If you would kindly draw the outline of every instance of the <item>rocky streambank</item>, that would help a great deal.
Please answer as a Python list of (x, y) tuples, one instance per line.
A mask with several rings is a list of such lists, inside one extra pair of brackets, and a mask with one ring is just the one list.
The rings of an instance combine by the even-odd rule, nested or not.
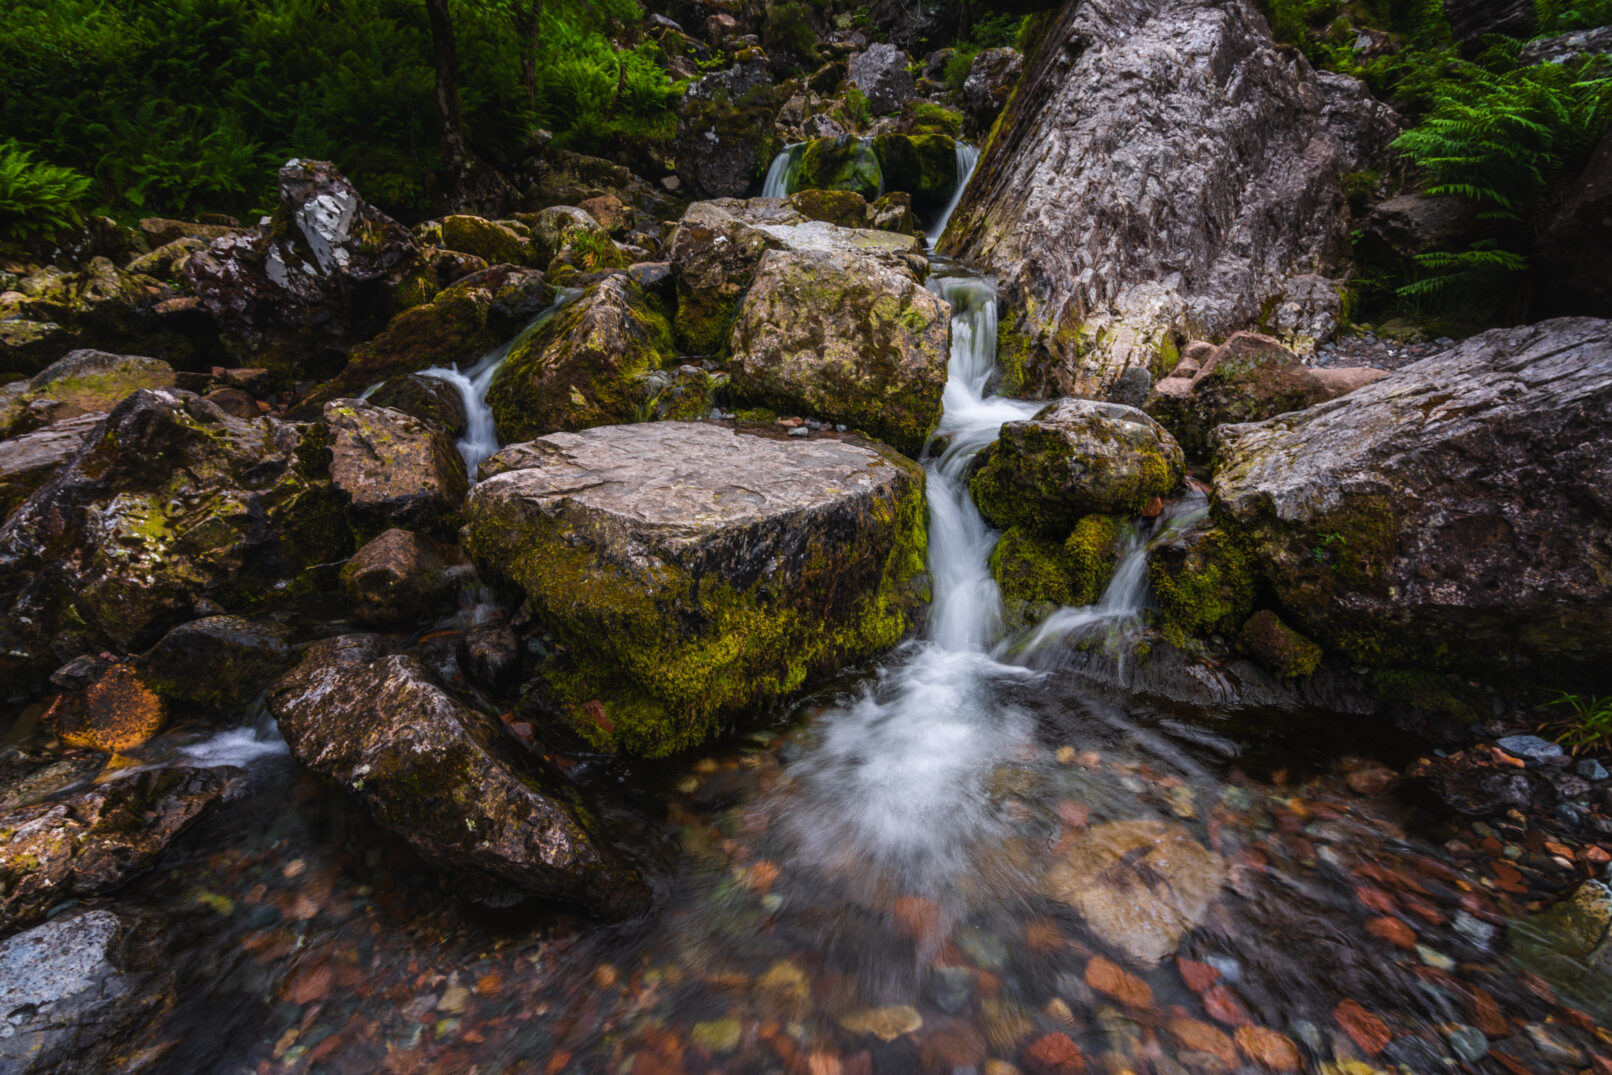
[(700, 57), (677, 117), (678, 160), (654, 183), (613, 163), (554, 148), (511, 185), (506, 214), (448, 213), (407, 227), (372, 205), (331, 162), (289, 160), (261, 223), (94, 222), (80, 245), (18, 268), (0, 306), (0, 670), (11, 715), (0, 748), (0, 966), (3, 1055), (24, 1070), (153, 1069), (197, 1057), (212, 993), (246, 998), (220, 1026), (243, 1063), (361, 1071), (395, 1058), (445, 1070), (533, 1058), (643, 1072), (779, 1065), (791, 1070), (1425, 1070), (1462, 1064), (1531, 1071), (1606, 1066), (1607, 691), (1612, 321), (1568, 316), (1456, 338), (1349, 325), (1350, 225), (1404, 247), (1427, 206), (1353, 206), (1343, 176), (1380, 166), (1399, 120), (1357, 81), (1313, 69), (1243, 0), (1073, 2), (1027, 23), (1026, 50), (983, 48), (947, 89), (947, 55), (908, 56), (924, 13), (814, 28), (817, 69), (792, 69), (749, 11), (655, 16), (670, 63)]

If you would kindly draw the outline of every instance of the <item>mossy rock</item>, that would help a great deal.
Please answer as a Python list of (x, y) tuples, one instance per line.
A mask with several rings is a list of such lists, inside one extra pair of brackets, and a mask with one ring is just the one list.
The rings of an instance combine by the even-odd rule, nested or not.
[(563, 722), (600, 749), (661, 757), (693, 746), (714, 733), (725, 719), (789, 694), (811, 680), (892, 645), (906, 633), (924, 597), (925, 516), (920, 468), (885, 449), (852, 439), (776, 437), (705, 423), (661, 422), (597, 428), (512, 446), (495, 456), (468, 501), (467, 548), (483, 575), (518, 585), (536, 616), (564, 647), (543, 668)]
[(990, 555), (989, 566), (1005, 602), (1049, 602), (1057, 606), (1087, 603), (1076, 601), (1072, 587), (1069, 559), (1062, 543), (1034, 537), (1018, 527), (1003, 533)]
[(957, 186), (956, 142), (950, 135), (937, 133), (921, 134), (888, 134), (873, 138), (873, 151), (880, 165), (884, 191), (905, 191), (911, 196), (916, 207), (927, 210), (942, 208), (948, 204)]
[(1281, 677), (1293, 678), (1311, 675), (1319, 666), (1322, 656), (1321, 647), (1283, 622), (1275, 613), (1265, 608), (1254, 613), (1244, 624), (1238, 636), (1238, 648)]
[(1188, 637), (1235, 631), (1250, 614), (1256, 590), (1256, 565), (1248, 550), (1232, 536), (1216, 527), (1191, 531), (1153, 552), (1148, 563), (1150, 580), (1158, 607), (1158, 622), (1167, 639), (1178, 646)]
[(1184, 476), (1184, 461), (1180, 448), (1163, 428), (1134, 407), (1088, 400), (1062, 399), (1039, 411), (1032, 419), (1005, 423), (998, 441), (980, 453), (981, 467), (969, 483), (973, 499), (986, 519), (999, 529), (1021, 526), (1047, 539), (1065, 536), (1088, 514), (1138, 515), (1151, 498), (1171, 492)]
[(480, 257), (492, 265), (500, 264), (525, 265), (531, 263), (533, 253), (532, 244), (514, 231), (493, 221), (470, 215), (450, 215), (442, 220), (441, 231), (442, 244), (448, 249)]
[(647, 401), (644, 376), (668, 364), (674, 355), (670, 327), (628, 275), (612, 274), (517, 343), (492, 382), (487, 397), (500, 438), (506, 442), (524, 441), (547, 433), (638, 420)]
[(1071, 604), (1079, 606), (1094, 604), (1101, 598), (1113, 577), (1119, 561), (1121, 541), (1130, 524), (1114, 516), (1093, 514), (1083, 517), (1063, 543), (1064, 557), (1071, 583)]
[(870, 219), (870, 208), (866, 199), (859, 193), (848, 190), (833, 190), (810, 189), (797, 192), (788, 199), (791, 206), (808, 219), (822, 221), (842, 227), (859, 228), (868, 226)]
[(870, 202), (882, 196), (885, 186), (879, 160), (871, 146), (861, 140), (846, 136), (838, 138), (815, 139), (807, 143), (801, 154), (794, 181), (795, 190), (813, 189), (854, 191)]

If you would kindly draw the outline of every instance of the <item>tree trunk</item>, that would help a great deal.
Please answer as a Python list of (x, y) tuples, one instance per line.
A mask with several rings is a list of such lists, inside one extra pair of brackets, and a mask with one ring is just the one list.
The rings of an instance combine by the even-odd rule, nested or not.
[(516, 9), (515, 22), (516, 31), (522, 42), (520, 82), (526, 93), (529, 110), (536, 112), (536, 89), (535, 74), (543, 11), (543, 0), (531, 0), (528, 6)]
[(460, 100), (457, 85), (457, 53), (447, 0), (425, 0), (431, 29), (436, 89), (436, 99), (445, 169), (449, 185), (442, 204), (449, 211), (496, 215), (510, 192), (503, 178), (476, 158), (464, 141)]

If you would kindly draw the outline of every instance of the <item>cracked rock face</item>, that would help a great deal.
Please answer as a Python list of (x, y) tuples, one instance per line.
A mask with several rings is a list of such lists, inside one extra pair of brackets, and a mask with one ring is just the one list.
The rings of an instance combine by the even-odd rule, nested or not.
[(1296, 348), (1312, 347), (1336, 319), (1336, 298), (1304, 277), (1325, 273), (1343, 248), (1349, 219), (1337, 175), (1366, 166), (1393, 134), (1396, 119), (1352, 79), (1314, 72), (1300, 56), (1275, 48), (1263, 19), (1246, 0), (1095, 0), (1067, 4), (1033, 58), (942, 244), (943, 250), (999, 273), (1004, 300), (1003, 357), (1026, 371), (1019, 389), (1091, 396), (1112, 383), (1126, 367), (1151, 364), (1190, 338), (1219, 338), (1258, 322), (1266, 309), (1301, 301), (1332, 306), (1318, 318), (1296, 308), (1282, 311)]
[(1604, 433), (1612, 419), (1612, 321), (1561, 318), (1525, 328), (1492, 330), (1335, 400), (1260, 423), (1220, 427), (1213, 495), (1215, 516), (1247, 542), (1289, 621), (1327, 646), (1360, 663), (1429, 663), (1495, 672), (1497, 664), (1576, 680), (1600, 674), (1591, 657), (1612, 648), (1612, 492), (1612, 456)]
[(542, 671), (555, 692), (559, 718), (601, 748), (654, 756), (669, 754), (702, 741), (730, 714), (763, 705), (820, 675), (891, 645), (905, 633), (921, 601), (924, 537), (921, 470), (892, 452), (854, 438), (785, 438), (699, 423), (661, 422), (555, 434), (505, 449), (489, 460), (466, 505), (467, 548), (484, 575), (518, 584), (539, 617), (567, 649)]

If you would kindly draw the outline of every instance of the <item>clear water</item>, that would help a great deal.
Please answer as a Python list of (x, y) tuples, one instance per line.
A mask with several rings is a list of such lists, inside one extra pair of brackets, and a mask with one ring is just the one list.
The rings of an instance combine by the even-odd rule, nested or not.
[(962, 198), (978, 164), (980, 153), (978, 148), (959, 141), (955, 145), (957, 177), (956, 186), (949, 202), (927, 233), (928, 244), (932, 248), (937, 244), (944, 233), (951, 217)]
[(771, 198), (787, 198), (792, 192), (792, 185), (800, 157), (806, 142), (790, 143), (775, 156), (764, 179), (761, 196)]

